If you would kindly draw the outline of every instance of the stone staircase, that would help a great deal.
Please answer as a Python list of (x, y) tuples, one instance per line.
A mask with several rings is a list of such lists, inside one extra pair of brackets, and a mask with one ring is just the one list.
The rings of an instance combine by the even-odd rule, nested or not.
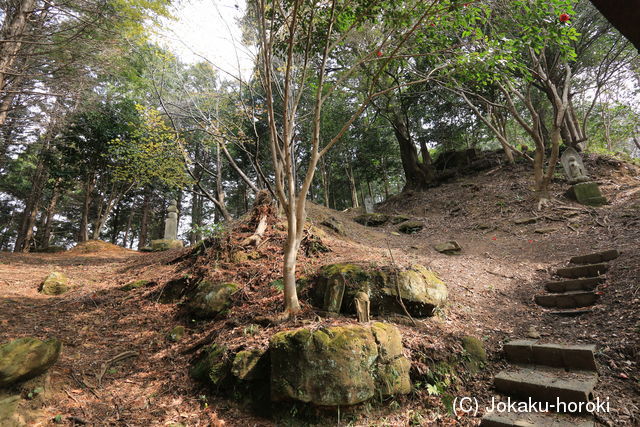
[[(538, 402), (538, 406), (531, 412), (512, 411), (504, 412), (493, 411), (484, 415), (480, 426), (490, 427), (521, 426), (557, 427), (570, 425), (580, 427), (594, 426), (594, 422), (578, 413), (587, 409), (585, 405), (593, 400), (593, 391), (598, 378), (596, 361), (594, 357), (595, 345), (569, 345), (540, 343), (535, 340), (516, 340), (504, 344), (504, 353), (511, 366), (495, 376), (494, 387), (500, 394), (514, 398), (521, 402)], [(582, 405), (582, 411), (577, 411), (579, 405)]]
[(594, 304), (598, 299), (597, 286), (606, 281), (602, 275), (608, 271), (609, 267), (608, 261), (615, 259), (620, 255), (616, 249), (573, 257), (569, 261), (572, 266), (558, 269), (555, 275), (564, 280), (558, 280), (545, 283), (547, 293), (537, 295), (533, 298), (537, 304), (543, 307), (553, 309), (552, 314), (568, 316), (588, 313), (592, 309), (585, 308)]

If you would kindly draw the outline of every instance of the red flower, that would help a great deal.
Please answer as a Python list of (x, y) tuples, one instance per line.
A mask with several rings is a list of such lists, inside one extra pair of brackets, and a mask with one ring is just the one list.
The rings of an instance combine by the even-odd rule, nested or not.
[(376, 55), (379, 57), (383, 56), (382, 55), (382, 52), (381, 51), (377, 51)]
[(533, 240), (528, 240), (529, 243), (533, 243)]
[(562, 23), (564, 23), (570, 21), (570, 16), (566, 13), (562, 13), (559, 17), (559, 21)]
[(492, 240), (497, 240), (497, 237), (493, 236), (495, 237), (492, 237)]

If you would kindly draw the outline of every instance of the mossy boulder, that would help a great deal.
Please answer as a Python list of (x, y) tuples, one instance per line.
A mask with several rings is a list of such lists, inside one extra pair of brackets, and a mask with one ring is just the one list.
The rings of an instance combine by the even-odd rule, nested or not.
[(354, 218), (354, 221), (360, 224), (367, 226), (373, 227), (377, 227), (381, 226), (385, 224), (389, 221), (389, 216), (384, 214), (378, 213), (370, 213), (366, 214), (362, 214)]
[(175, 326), (167, 335), (167, 338), (171, 341), (177, 342), (181, 340), (183, 338), (186, 331), (185, 327), (181, 325), (177, 325), (179, 326)]
[[(388, 272), (382, 276), (385, 279), (383, 291), (386, 296), (394, 298), (385, 300), (385, 306), (396, 309), (391, 311), (404, 314), (404, 311), (400, 312), (401, 307), (397, 307), (398, 287), (400, 292), (400, 296), (410, 313), (419, 316), (431, 316), (436, 308), (440, 308), (444, 306), (448, 297), (448, 290), (445, 284), (435, 273), (421, 265), (415, 265), (407, 269), (399, 272), (390, 274)], [(394, 285), (397, 279), (397, 286)]]
[(53, 365), (57, 361), (63, 344), (56, 338), (44, 341), (34, 338), (21, 338), (9, 342), (0, 346), (0, 388), (35, 377), (43, 373)]
[(69, 280), (67, 276), (60, 272), (51, 272), (41, 283), (39, 287), (39, 291), (44, 294), (49, 295), (59, 295), (64, 293), (68, 291), (69, 287)]
[(260, 349), (241, 350), (234, 356), (231, 368), (231, 372), (234, 377), (241, 381), (245, 381), (264, 380), (268, 379), (270, 367), (269, 360), (269, 356), (266, 350)]
[(326, 227), (338, 234), (341, 235), (345, 235), (345, 232), (343, 224), (340, 221), (333, 217), (329, 217), (324, 220), (320, 223), (321, 225)]
[(125, 285), (120, 287), (119, 289), (123, 291), (129, 291), (147, 286), (151, 283), (149, 280), (137, 280), (126, 284)]
[(201, 356), (192, 367), (189, 374), (195, 379), (199, 381), (210, 385), (217, 388), (227, 385), (231, 378), (231, 361), (226, 347), (217, 344), (213, 344), (205, 350)]
[[(376, 323), (372, 326), (348, 325), (315, 330), (305, 328), (277, 333), (270, 340), (269, 349), (271, 356), (271, 398), (275, 401), (295, 400), (322, 406), (340, 406), (351, 405), (363, 402), (379, 394), (386, 395), (410, 392), (409, 363), (397, 348), (382, 348), (388, 342), (396, 342), (396, 338), (387, 335), (400, 335), (395, 327)], [(380, 343), (376, 339), (377, 335), (384, 336)]]
[(487, 361), (487, 355), (482, 341), (476, 337), (470, 336), (466, 336), (462, 338), (462, 345), (468, 357), (464, 364), (470, 371), (474, 373), (480, 370)]
[(336, 313), (355, 313), (353, 299), (358, 292), (365, 292), (369, 297), (372, 314), (392, 313), (405, 314), (404, 309), (398, 300), (398, 287), (404, 304), (412, 315), (420, 317), (433, 315), (435, 309), (445, 306), (448, 295), (447, 286), (433, 272), (420, 265), (416, 265), (410, 268), (398, 271), (389, 265), (380, 267), (364, 264), (341, 263), (328, 265), (321, 268), (314, 280), (312, 294), (314, 304), (326, 311)]
[(194, 293), (187, 299), (186, 307), (194, 317), (201, 318), (212, 318), (224, 311), (231, 305), (231, 296), (239, 289), (239, 285), (234, 283), (214, 283), (203, 279), (198, 285)]
[(176, 249), (183, 248), (184, 244), (181, 240), (173, 239), (159, 239), (151, 241), (151, 245), (152, 251), (163, 251), (172, 249)]
[(391, 223), (392, 224), (396, 225), (404, 222), (407, 221), (411, 220), (411, 217), (404, 215), (392, 215), (389, 220)]
[(405, 234), (412, 234), (416, 233), (420, 231), (424, 228), (424, 224), (420, 221), (405, 221), (398, 227), (398, 231), (399, 231)]
[(600, 206), (607, 203), (607, 199), (602, 194), (597, 183), (595, 182), (585, 182), (573, 185), (567, 192), (566, 195), (570, 198), (575, 200), (581, 204), (591, 206)]

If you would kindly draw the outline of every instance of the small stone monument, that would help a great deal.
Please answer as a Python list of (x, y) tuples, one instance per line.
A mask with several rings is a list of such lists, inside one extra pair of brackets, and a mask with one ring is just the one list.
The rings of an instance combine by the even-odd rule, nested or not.
[(172, 200), (168, 208), (168, 214), (165, 222), (164, 239), (152, 240), (151, 245), (153, 251), (159, 251), (178, 248), (183, 248), (183, 242), (177, 239), (178, 221), (178, 216), (177, 201)]
[(373, 213), (374, 211), (374, 202), (372, 198), (368, 196), (364, 196), (365, 213)]
[(582, 182), (586, 182), (590, 181), (589, 177), (586, 175), (585, 168), (579, 153), (574, 148), (570, 147), (565, 150), (561, 157), (561, 162), (566, 176), (570, 184), (576, 184)]
[(607, 202), (606, 198), (602, 196), (598, 184), (590, 180), (586, 173), (582, 160), (579, 153), (574, 148), (570, 147), (564, 151), (561, 157), (561, 162), (569, 183), (573, 186), (566, 192), (567, 197), (571, 198), (584, 205), (597, 206), (603, 205)]
[(174, 199), (168, 207), (168, 215), (165, 221), (164, 238), (166, 240), (177, 240), (178, 214), (177, 203)]

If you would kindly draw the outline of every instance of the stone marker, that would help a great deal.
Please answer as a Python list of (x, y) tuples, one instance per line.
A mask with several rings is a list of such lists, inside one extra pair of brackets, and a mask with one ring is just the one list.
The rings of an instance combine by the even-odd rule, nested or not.
[(172, 200), (168, 208), (168, 214), (165, 222), (164, 239), (152, 240), (151, 245), (153, 251), (161, 251), (170, 249), (183, 248), (183, 242), (177, 239), (178, 223), (178, 216), (177, 201)]
[(174, 200), (172, 200), (168, 209), (168, 213), (166, 221), (165, 219), (164, 240), (177, 240), (178, 215), (177, 202)]
[(362, 323), (370, 322), (370, 301), (368, 293), (363, 292), (357, 292), (354, 298), (354, 303), (356, 310), (358, 321)]
[(602, 194), (597, 183), (595, 182), (584, 182), (573, 185), (566, 193), (566, 196), (577, 201), (580, 204), (591, 206), (600, 206), (607, 203), (607, 199)]
[(588, 181), (590, 180), (586, 173), (580, 154), (573, 148), (570, 147), (564, 151), (561, 157), (561, 162), (566, 176), (570, 184), (574, 184)]
[(364, 201), (365, 209), (365, 213), (373, 213), (374, 211), (374, 202), (372, 198), (368, 196), (365, 196)]

